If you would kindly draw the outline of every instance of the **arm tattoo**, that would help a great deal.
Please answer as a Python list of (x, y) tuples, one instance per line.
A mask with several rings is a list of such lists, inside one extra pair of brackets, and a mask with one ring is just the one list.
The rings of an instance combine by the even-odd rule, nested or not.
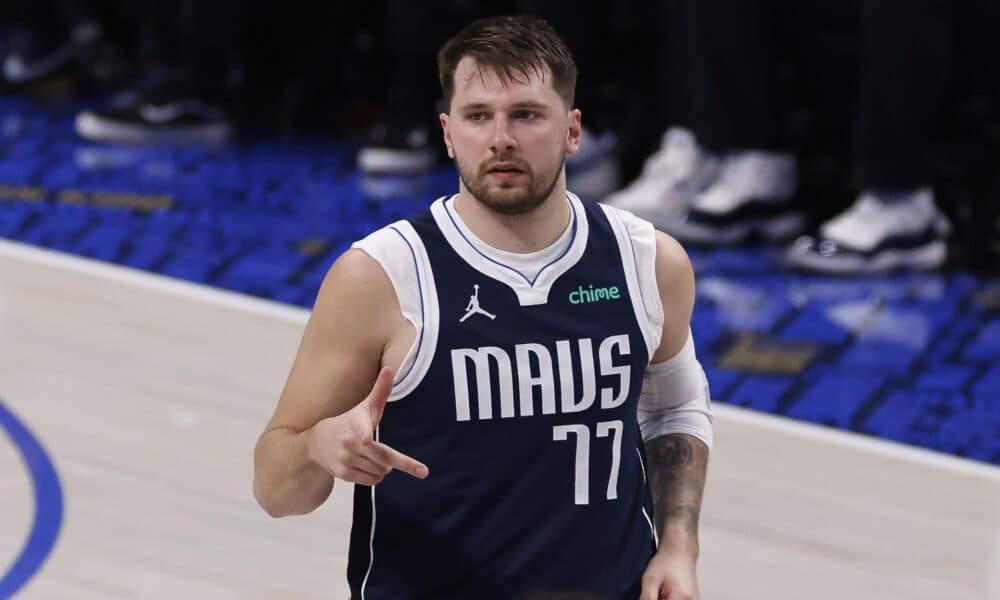
[(681, 528), (696, 539), (707, 465), (708, 449), (699, 439), (683, 434), (668, 434), (645, 442), (649, 471), (648, 478), (653, 502), (657, 531), (660, 536), (668, 525)]

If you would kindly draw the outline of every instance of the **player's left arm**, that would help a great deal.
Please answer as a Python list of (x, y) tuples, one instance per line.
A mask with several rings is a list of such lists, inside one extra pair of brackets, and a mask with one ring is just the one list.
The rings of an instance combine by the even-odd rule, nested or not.
[(659, 546), (643, 577), (642, 600), (663, 598), (698, 598), (695, 567), (699, 553), (698, 527), (709, 453), (712, 442), (712, 419), (707, 382), (694, 353), (693, 342), (690, 338), (690, 322), (695, 296), (695, 284), (692, 266), (683, 248), (668, 235), (656, 231), (656, 277), (664, 315), (661, 339), (645, 377), (639, 408), (639, 414), (648, 462), (648, 478), (652, 495)]

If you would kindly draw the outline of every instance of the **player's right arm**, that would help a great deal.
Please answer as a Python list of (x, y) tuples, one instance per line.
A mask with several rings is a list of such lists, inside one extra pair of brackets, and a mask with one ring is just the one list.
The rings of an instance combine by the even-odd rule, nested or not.
[(324, 280), (276, 409), (255, 447), (254, 497), (272, 517), (309, 513), (329, 498), (335, 479), (375, 486), (394, 467), (419, 477), (427, 476), (426, 466), (372, 439), (392, 386), (392, 369), (383, 367), (383, 356), (404, 322), (392, 285), (376, 261), (360, 250), (351, 249), (338, 259)]

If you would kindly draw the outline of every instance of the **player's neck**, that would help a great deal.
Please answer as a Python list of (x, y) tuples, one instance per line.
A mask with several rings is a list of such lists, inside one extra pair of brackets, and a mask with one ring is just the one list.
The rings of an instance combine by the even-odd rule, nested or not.
[(454, 203), (454, 208), (466, 226), (485, 243), (500, 250), (517, 253), (528, 253), (538, 251), (556, 242), (569, 223), (572, 209), (566, 199), (566, 189), (564, 180), (557, 183), (546, 200), (531, 212), (519, 215), (506, 215), (492, 210), (474, 198), (463, 186)]

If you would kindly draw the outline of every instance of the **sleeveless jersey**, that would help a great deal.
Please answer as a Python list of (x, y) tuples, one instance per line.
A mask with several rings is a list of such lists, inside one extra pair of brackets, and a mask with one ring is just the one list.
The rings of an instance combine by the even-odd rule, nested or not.
[[(643, 297), (640, 280), (649, 288), (651, 258), (640, 261), (623, 213), (601, 205), (584, 203), (569, 193), (572, 234), (567, 248), (532, 278), (490, 257), (458, 226), (456, 212), (446, 199), (437, 200), (427, 212), (389, 226), (381, 234), (397, 237), (395, 256), (382, 257), (383, 268), (409, 276), (391, 276), (405, 316), (417, 325), (417, 337), (398, 374), (392, 395), (376, 434), (378, 440), (426, 464), (431, 474), (423, 481), (394, 470), (376, 487), (356, 486), (348, 571), (352, 599), (424, 599), (547, 598), (562, 592), (584, 593), (580, 598), (638, 598), (640, 578), (657, 545), (636, 413), (643, 375), (660, 335), (646, 303), (660, 300)], [(653, 234), (649, 225), (642, 240), (647, 249)]]

